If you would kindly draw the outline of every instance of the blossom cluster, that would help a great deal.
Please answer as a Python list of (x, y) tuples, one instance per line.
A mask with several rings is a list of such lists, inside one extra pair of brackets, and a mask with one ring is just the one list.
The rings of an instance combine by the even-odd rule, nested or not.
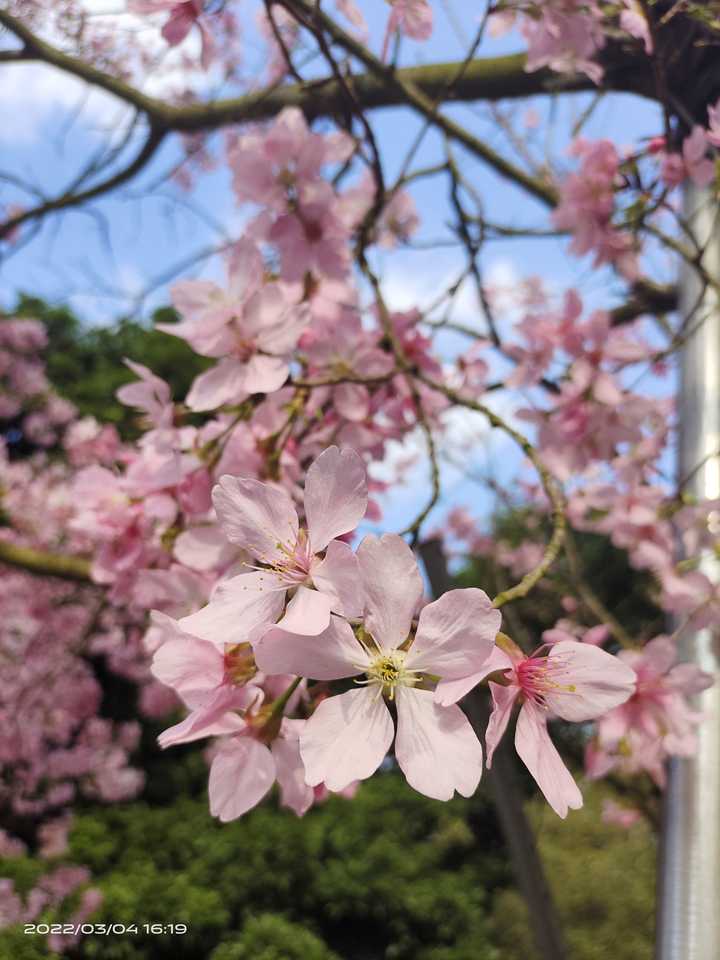
[[(380, 767), (393, 741), (396, 761), (411, 786), (434, 799), (449, 800), (455, 791), (467, 797), (477, 789), (484, 763), (481, 745), (457, 702), (490, 674), (495, 710), (487, 733), (488, 763), (508, 721), (512, 705), (519, 696), (523, 703), (516, 731), (517, 751), (560, 816), (582, 803), (578, 789), (545, 732), (549, 712), (575, 722), (591, 720), (624, 703), (634, 691), (635, 675), (627, 665), (597, 647), (568, 639), (528, 657), (500, 631), (501, 615), (484, 592), (476, 588), (450, 590), (433, 602), (423, 604), (423, 581), (411, 548), (397, 534), (367, 535), (354, 553), (345, 540), (367, 512), (367, 490), (364, 464), (354, 451), (330, 446), (315, 461), (306, 474), (302, 524), (290, 495), (282, 487), (247, 478), (223, 476), (213, 492), (214, 507), (227, 540), (244, 548), (256, 570), (221, 580), (206, 607), (178, 621), (161, 615), (154, 623), (165, 636), (153, 659), (153, 674), (176, 690), (191, 712), (182, 722), (160, 735), (163, 747), (216, 735), (209, 785), (211, 811), (225, 821), (248, 811), (278, 780), (282, 801), (301, 815), (312, 804), (317, 788), (339, 792), (372, 775)], [(334, 696), (327, 683), (353, 678), (354, 686)], [(290, 701), (297, 718), (284, 716)], [(397, 716), (395, 730), (389, 704)]]

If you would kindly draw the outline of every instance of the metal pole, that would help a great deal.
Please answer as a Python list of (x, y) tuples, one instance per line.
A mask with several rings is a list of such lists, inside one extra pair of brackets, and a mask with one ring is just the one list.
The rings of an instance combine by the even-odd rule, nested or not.
[[(717, 683), (697, 698), (696, 706), (704, 715), (698, 731), (698, 753), (692, 758), (674, 758), (669, 766), (669, 779), (665, 803), (659, 882), (656, 960), (720, 960), (720, 636), (717, 630), (705, 629), (686, 633), (681, 639), (681, 658), (714, 675)], [(678, 476), (691, 478), (684, 489), (701, 499), (720, 499), (720, 304), (718, 295), (711, 287), (704, 290), (696, 271), (683, 264), (681, 275), (681, 308), (692, 332), (682, 349), (678, 413), (680, 424)], [(710, 190), (688, 186), (685, 195), (685, 215), (699, 243), (705, 248), (703, 263), (710, 276), (720, 279), (720, 239), (717, 202)], [(712, 555), (701, 560), (701, 569), (714, 580), (718, 577), (718, 562)]]

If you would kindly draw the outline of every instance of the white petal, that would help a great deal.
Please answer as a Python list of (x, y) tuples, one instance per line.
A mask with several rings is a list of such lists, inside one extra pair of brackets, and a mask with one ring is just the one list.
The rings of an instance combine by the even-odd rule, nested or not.
[(365, 779), (375, 772), (386, 755), (393, 738), (393, 726), (390, 714), (381, 697), (377, 697), (375, 687), (363, 687), (329, 698), (321, 703), (307, 722), (300, 738), (300, 750), (306, 772), (306, 782), (312, 786), (323, 783), (332, 791), (341, 791), (355, 781)]
[(398, 763), (410, 785), (419, 792), (434, 799), (450, 800), (456, 791), (467, 798), (474, 793), (480, 781), (483, 763), (482, 747), (469, 722), (458, 706), (441, 707), (436, 704), (431, 691), (399, 687), (396, 691), (398, 725), (395, 752)]

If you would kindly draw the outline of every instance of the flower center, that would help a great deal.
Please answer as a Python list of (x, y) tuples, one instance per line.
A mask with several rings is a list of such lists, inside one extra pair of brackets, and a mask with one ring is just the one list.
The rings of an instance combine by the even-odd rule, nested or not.
[(531, 701), (540, 707), (546, 708), (546, 698), (547, 694), (570, 693), (576, 693), (576, 685), (562, 683), (564, 666), (562, 661), (552, 661), (547, 657), (528, 657), (517, 665), (516, 672), (518, 682), (526, 699)]
[(303, 584), (309, 577), (313, 558), (306, 531), (301, 529), (294, 544), (277, 542), (276, 547), (281, 555), (274, 558), (271, 564), (272, 569), (287, 583), (294, 586)]
[(417, 671), (410, 670), (405, 667), (406, 652), (397, 649), (387, 652), (383, 652), (375, 656), (368, 665), (364, 667), (367, 679), (355, 682), (364, 685), (376, 685), (378, 689), (378, 696), (385, 694), (390, 700), (394, 699), (395, 689), (399, 686), (413, 686), (419, 682), (421, 678)]
[(234, 684), (240, 686), (244, 685), (257, 674), (257, 670), (251, 645), (247, 641), (238, 644), (226, 645), (224, 655), (224, 668), (226, 676)]

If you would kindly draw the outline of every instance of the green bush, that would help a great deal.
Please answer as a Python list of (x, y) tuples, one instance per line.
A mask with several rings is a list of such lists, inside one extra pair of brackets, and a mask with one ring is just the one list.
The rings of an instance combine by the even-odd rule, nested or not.
[(330, 950), (317, 936), (295, 923), (289, 922), (281, 916), (270, 914), (264, 914), (247, 921), (239, 937), (218, 946), (210, 956), (210, 960), (340, 960), (337, 954)]

